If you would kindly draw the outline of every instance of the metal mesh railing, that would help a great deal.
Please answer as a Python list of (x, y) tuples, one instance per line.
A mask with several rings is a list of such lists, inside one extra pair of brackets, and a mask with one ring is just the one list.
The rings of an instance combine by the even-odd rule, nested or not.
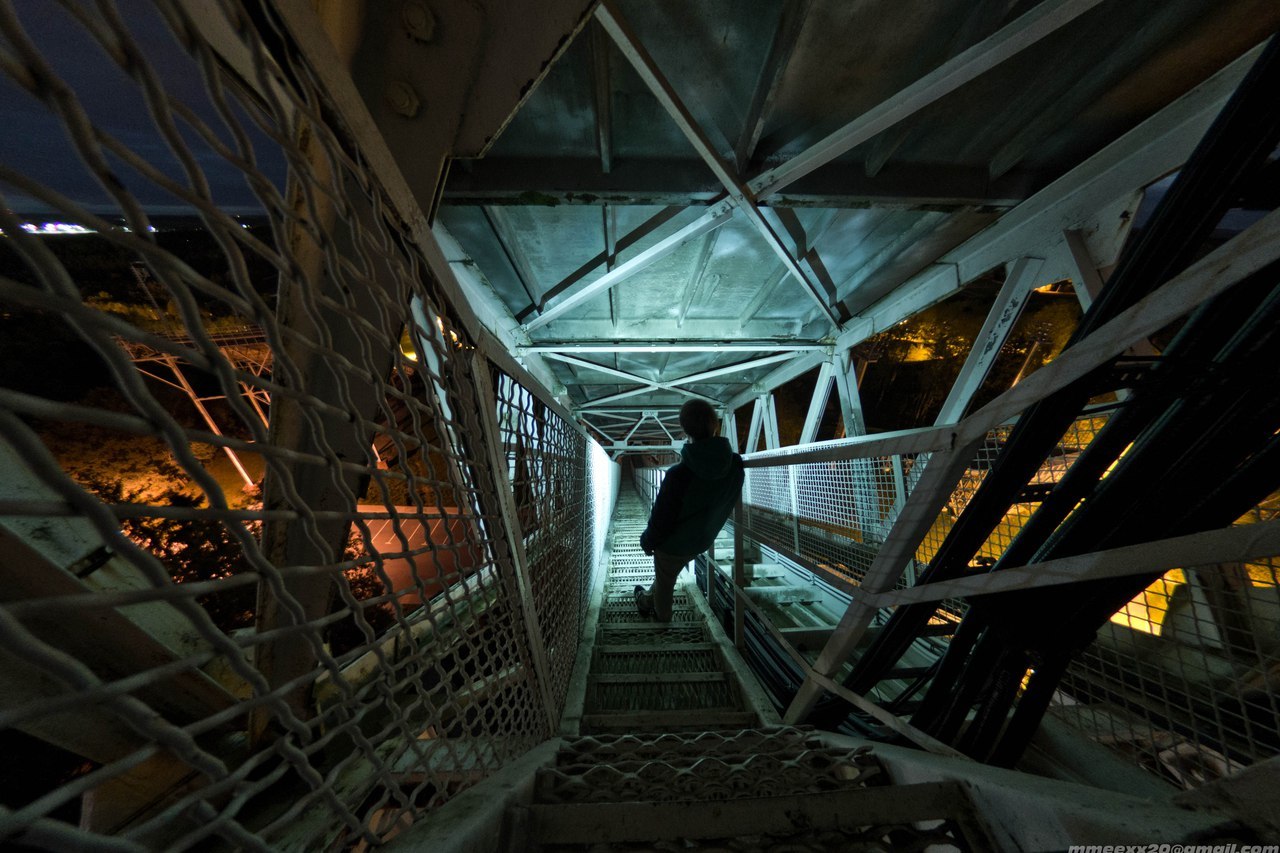
[(548, 665), (553, 701), (558, 712), (563, 707), (587, 610), (594, 571), (598, 567), (607, 521), (609, 491), (601, 495), (593, 482), (593, 471), (612, 464), (592, 455), (593, 442), (513, 378), (503, 373), (498, 376), (498, 419), (516, 511), (533, 586), (532, 594)]
[(915, 454), (879, 455), (830, 461), (787, 464), (785, 452), (758, 454), (752, 458), (770, 460), (765, 467), (748, 468), (743, 493), (744, 536), (844, 584), (859, 584), (867, 572), (914, 484)]
[[(0, 395), (0, 748), (23, 778), (0, 791), (0, 843), (51, 849), (187, 849), (214, 844), (261, 851), (378, 843), (549, 735), (562, 700), (611, 495), (603, 453), (484, 357), (328, 102), (326, 91), (265, 10), (222, 1), (199, 8), (174, 0), (122, 7), (104, 3), (0, 4), (0, 82), (44, 135), (39, 158), (0, 164), (0, 307), (5, 369)], [(24, 214), (79, 223), (93, 233), (48, 238), (22, 229)], [(134, 358), (163, 358), (190, 391), (144, 379)], [(231, 329), (252, 329), (256, 358), (247, 361)], [(249, 489), (222, 457), (228, 449), (242, 462)], [(190, 400), (207, 402), (209, 419), (196, 419)]]
[(666, 468), (638, 467), (633, 470), (634, 484), (643, 502), (648, 506), (652, 506), (660, 488)]
[(1181, 788), (1193, 788), (1280, 753), (1280, 686), (1275, 678), (1280, 662), (1280, 586), (1277, 582), (1277, 559), (1189, 567), (1168, 572), (1116, 614), (1071, 666), (1051, 715)]

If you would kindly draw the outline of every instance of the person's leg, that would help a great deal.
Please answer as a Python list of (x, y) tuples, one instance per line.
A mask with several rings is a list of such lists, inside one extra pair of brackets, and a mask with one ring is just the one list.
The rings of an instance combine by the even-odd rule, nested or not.
[(648, 599), (658, 621), (669, 622), (672, 616), (672, 603), (674, 586), (679, 574), (693, 557), (666, 554), (659, 551), (654, 553), (655, 580), (649, 591)]

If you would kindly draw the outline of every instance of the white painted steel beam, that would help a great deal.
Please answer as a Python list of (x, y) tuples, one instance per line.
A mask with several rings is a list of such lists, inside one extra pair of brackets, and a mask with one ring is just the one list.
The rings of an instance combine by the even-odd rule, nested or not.
[[(708, 396), (682, 388), (675, 388), (665, 389), (651, 385), (646, 387), (631, 389), (585, 402), (574, 409), (578, 412), (594, 411), (596, 406), (605, 406), (616, 401), (630, 398), (657, 391), (667, 390), (680, 395), (703, 400), (715, 406), (721, 405), (720, 401)], [(642, 408), (652, 408), (656, 404), (649, 403)]]
[[(1197, 87), (1061, 177), (1009, 212), (994, 224), (938, 260), (942, 269), (923, 273), (864, 314), (878, 332), (947, 295), (988, 270), (1022, 255), (1040, 255), (1048, 245), (1059, 241), (1062, 229), (1090, 219), (1096, 212), (1116, 199), (1155, 181), (1183, 164), (1261, 51), (1254, 48)], [(932, 301), (921, 305), (912, 290), (931, 285), (936, 277), (959, 283), (932, 296)], [(859, 341), (844, 339), (839, 343), (851, 345)]]
[[(938, 259), (933, 267), (909, 279), (862, 314), (846, 323), (836, 341), (837, 352), (851, 347), (953, 294), (969, 281), (997, 265), (1023, 255), (1035, 255), (1061, 239), (1062, 230), (1085, 221), (1118, 198), (1147, 185), (1182, 165), (1258, 55), (1261, 47), (1250, 50), (1207, 80), (1019, 205), (987, 229)], [(822, 356), (807, 352), (760, 381), (762, 388), (772, 389), (819, 365)], [(731, 408), (744, 406), (759, 392), (749, 390), (730, 400)]]
[(815, 438), (832, 389), (833, 379), (833, 364), (828, 360), (821, 365), (801, 432), (798, 443), (802, 445), (812, 443)]
[(689, 384), (694, 384), (729, 375), (755, 369), (791, 359), (794, 355), (788, 351), (754, 360), (712, 369), (671, 381), (667, 383), (672, 387)]
[(686, 242), (726, 223), (734, 215), (734, 208), (726, 201), (713, 206), (697, 219), (666, 238), (610, 270), (595, 280), (557, 298), (556, 302), (541, 313), (521, 326), (522, 331), (527, 333), (546, 324), (590, 298), (605, 292), (633, 275), (674, 252)]
[(649, 353), (748, 352), (827, 352), (831, 350), (831, 344), (818, 341), (809, 342), (767, 341), (748, 342), (736, 341), (637, 341), (623, 343), (562, 341), (558, 342), (542, 342), (516, 347), (516, 354), (535, 353)]
[(813, 0), (786, 0), (768, 53), (760, 71), (747, 112), (741, 135), (735, 147), (735, 160), (738, 173), (743, 173), (751, 162), (766, 122), (771, 112), (785, 71), (797, 46), (802, 29)]
[(770, 393), (763, 398), (765, 402), (763, 420), (763, 427), (766, 449), (777, 449), (781, 446), (776, 407), (776, 397)]
[(754, 196), (762, 198), (777, 191), (846, 153), (854, 147), (926, 108), (975, 78), (1055, 32), (1099, 4), (1102, 0), (1047, 0), (987, 38), (955, 57), (786, 162), (763, 173), (748, 184)]
[[(658, 413), (665, 412), (677, 412), (682, 407), (678, 404), (665, 405), (661, 404), (655, 404), (646, 406), (616, 407), (610, 407), (594, 408), (590, 410), (591, 415), (611, 413), (620, 415), (631, 414), (633, 415), (642, 413), (645, 411), (654, 411)], [(670, 413), (667, 417), (671, 417)]]
[(866, 434), (866, 426), (856, 374), (856, 366), (850, 353), (846, 352), (836, 356), (834, 374), (845, 432), (845, 436), (850, 438)]
[(935, 421), (939, 425), (953, 423), (961, 418), (989, 372), (1028, 299), (1043, 263), (1043, 258), (1022, 257), (1008, 266), (1005, 280)]
[(781, 353), (750, 361), (704, 371), (677, 379), (664, 381), (651, 380), (613, 368), (597, 364), (560, 353), (547, 353), (550, 358), (582, 368), (596, 371), (644, 386), (638, 389), (633, 389), (586, 403), (579, 410), (584, 411), (593, 408), (595, 403), (605, 403), (648, 392), (664, 390), (700, 398), (719, 406), (721, 402), (710, 397), (689, 391), (681, 386), (700, 383), (769, 365), (793, 357), (794, 353)]
[(761, 213), (756, 203), (754, 194), (721, 157), (669, 82), (624, 19), (612, 0), (603, 0), (596, 10), (596, 17), (629, 62), (727, 192), (737, 208), (779, 258), (832, 325), (838, 327), (839, 321), (827, 297), (805, 272)]
[(653, 387), (664, 387), (657, 382), (626, 371), (559, 353), (548, 353), (548, 357), (573, 366), (593, 371), (624, 380), (625, 382)]
[(747, 435), (746, 452), (751, 453), (756, 451), (764, 420), (765, 400), (765, 395), (755, 396), (755, 402), (752, 411), (752, 416)]
[(1087, 311), (1102, 290), (1103, 282), (1080, 231), (1073, 229), (1067, 229), (1063, 231), (1064, 244), (1074, 267), (1075, 273), (1072, 277), (1073, 288), (1083, 311)]
[(736, 413), (730, 410), (726, 410), (722, 415), (721, 426), (721, 434), (727, 438), (731, 448), (735, 453), (740, 452), (736, 417)]
[(1166, 571), (1178, 568), (1213, 567), (1221, 564), (1273, 557), (1280, 553), (1280, 519), (1254, 524), (1247, 524), (1073, 556), (962, 578), (866, 595), (868, 603), (881, 607), (913, 603), (936, 602), (951, 598), (1008, 592)]
[(1249, 276), (1280, 260), (1280, 212), (1273, 212), (1197, 262), (1061, 354), (1062, 355), (957, 424), (903, 430), (835, 442), (824, 442), (809, 450), (790, 451), (784, 457), (763, 453), (745, 455), (743, 460), (748, 468), (784, 464), (820, 463), (866, 457), (943, 451), (981, 439), (991, 430), (1128, 349), (1134, 343), (1148, 337)]
[[(862, 583), (861, 589), (870, 594), (888, 592), (905, 568), (989, 429), (1125, 349), (1134, 343), (1280, 258), (1280, 212), (1274, 212), (1201, 260), (1091, 334), (1054, 361), (952, 429), (956, 449), (933, 454)], [(879, 607), (869, 595), (853, 599), (813, 668), (816, 675), (833, 676), (859, 641)], [(787, 711), (786, 721), (792, 724), (806, 717), (824, 689), (815, 677), (808, 678)]]

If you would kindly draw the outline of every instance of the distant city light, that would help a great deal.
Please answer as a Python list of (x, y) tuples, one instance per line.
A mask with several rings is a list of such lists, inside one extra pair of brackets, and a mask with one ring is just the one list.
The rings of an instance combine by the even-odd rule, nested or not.
[(28, 233), (35, 234), (74, 234), (95, 233), (94, 231), (78, 224), (55, 222), (47, 222), (42, 224), (28, 223), (22, 223), (21, 228)]
[[(91, 229), (79, 224), (59, 222), (47, 222), (43, 223), (22, 223), (19, 227), (28, 234), (39, 235), (88, 234), (98, 233), (96, 229)], [(146, 230), (150, 233), (157, 233), (157, 228), (150, 224)], [(132, 229), (125, 226), (121, 226), (120, 230), (131, 233)], [(4, 234), (3, 229), (0, 229), (0, 235)]]

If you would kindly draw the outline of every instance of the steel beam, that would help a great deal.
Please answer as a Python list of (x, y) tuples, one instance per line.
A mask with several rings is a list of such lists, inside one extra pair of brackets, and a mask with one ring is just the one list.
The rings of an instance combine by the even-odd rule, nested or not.
[[(682, 388), (665, 389), (654, 386), (628, 390), (604, 397), (586, 401), (574, 409), (578, 411), (592, 411), (596, 405), (604, 405), (621, 400), (656, 391), (669, 390), (673, 393), (702, 400), (716, 406), (720, 405), (720, 401), (708, 396)], [(643, 408), (654, 408), (655, 404), (647, 403)]]
[(776, 274), (769, 277), (744, 308), (738, 319), (738, 325), (743, 326), (752, 320), (759, 312), (763, 306), (788, 277), (789, 273), (785, 266), (780, 266)]
[(503, 209), (484, 206), (481, 211), (499, 247), (525, 293), (529, 301), (527, 310), (531, 310), (538, 302), (539, 296), (535, 291), (536, 277), (532, 274), (527, 261)]
[(742, 133), (735, 148), (735, 160), (738, 173), (745, 174), (772, 109), (783, 74), (789, 64), (796, 47), (813, 0), (786, 0), (767, 55), (761, 68), (743, 126)]
[[(682, 328), (688, 312), (694, 302), (702, 292), (708, 263), (713, 253), (720, 231), (712, 231), (703, 238), (703, 245), (690, 270), (690, 274), (677, 312), (676, 321), (677, 328)], [(719, 274), (713, 274), (714, 279), (719, 279)]]
[(793, 358), (793, 353), (784, 352), (749, 361), (712, 369), (670, 381), (669, 385), (673, 388), (680, 385), (700, 383), (723, 376), (755, 369)]
[(766, 395), (756, 395), (751, 420), (748, 431), (745, 451), (748, 453), (755, 453), (764, 420), (765, 403)]
[(731, 448), (735, 453), (740, 452), (737, 428), (736, 413), (730, 410), (723, 411), (721, 422), (721, 434), (727, 438)]
[(724, 224), (733, 216), (734, 208), (725, 201), (713, 206), (695, 221), (609, 271), (594, 281), (578, 288), (571, 293), (559, 297), (555, 304), (521, 326), (522, 331), (527, 333), (546, 324), (590, 298), (609, 289), (675, 251), (687, 241)]
[[(914, 277), (894, 294), (864, 313), (880, 330), (906, 317), (893, 303), (913, 301), (915, 287), (927, 287), (939, 278), (957, 283), (941, 290), (935, 301), (996, 266), (1023, 255), (1037, 255), (1059, 239), (1062, 229), (1087, 220), (1115, 199), (1155, 181), (1184, 162), (1261, 51), (1254, 48), (1209, 79), (1049, 185), (1000, 219), (997, 223), (937, 260), (942, 268)], [(852, 345), (856, 340), (840, 341)]]
[[(924, 471), (867, 572), (860, 587), (867, 592), (881, 592), (891, 589), (903, 572), (949, 497), (956, 482), (970, 462), (979, 442), (974, 441), (955, 449), (933, 454), (925, 464)], [(838, 625), (812, 668), (815, 675), (834, 676), (862, 637), (879, 607), (860, 595), (850, 602)], [(785, 713), (785, 722), (793, 725), (807, 717), (824, 689), (812, 676), (807, 678)]]
[(609, 64), (609, 44), (598, 25), (591, 25), (590, 30), (590, 41), (592, 64), (592, 76), (594, 99), (596, 137), (601, 171), (607, 175), (612, 168), (611, 78)]
[(753, 195), (762, 198), (777, 192), (790, 183), (812, 172), (878, 134), (926, 108), (977, 77), (1058, 30), (1099, 4), (1102, 0), (1045, 0), (1012, 23), (955, 57), (786, 162), (760, 175), (748, 184)]
[[(953, 294), (967, 282), (995, 266), (1025, 254), (1034, 254), (1060, 239), (1062, 226), (1083, 222), (1112, 201), (1150, 183), (1182, 164), (1260, 52), (1261, 47), (1252, 49), (1197, 87), (1029, 198), (995, 224), (938, 259), (932, 268), (911, 278), (866, 311), (846, 323), (836, 341), (837, 351), (851, 347)], [(819, 354), (804, 354), (760, 381), (762, 387), (773, 389), (821, 363)], [(727, 403), (735, 408), (747, 404), (756, 392), (744, 392)]]
[(621, 370), (580, 359), (560, 353), (547, 353), (547, 357), (578, 367), (593, 370), (631, 382), (646, 386), (637, 393), (652, 390), (665, 390), (687, 393), (680, 386), (695, 384), (765, 366), (793, 357), (793, 353), (781, 353), (754, 360), (712, 369), (672, 380), (651, 380)]
[(596, 17), (633, 67), (728, 193), (730, 198), (800, 284), (808, 296), (814, 300), (830, 323), (838, 327), (839, 321), (831, 306), (831, 301), (806, 274), (762, 215), (755, 202), (755, 196), (721, 158), (713, 145), (647, 51), (622, 17), (613, 0), (604, 0), (596, 9)]
[(814, 441), (831, 392), (834, 378), (833, 373), (833, 365), (829, 360), (821, 365), (798, 442), (801, 445), (808, 444)]
[(1087, 311), (1102, 290), (1103, 282), (1080, 231), (1073, 229), (1065, 229), (1063, 235), (1065, 248), (1069, 254), (1075, 273), (1072, 277), (1072, 283), (1082, 311)]
[[(699, 158), (625, 159), (615, 161), (609, 174), (601, 173), (597, 157), (528, 158), (491, 156), (471, 164), (469, 171), (453, 170), (444, 191), (443, 204), (454, 206), (528, 206), (535, 199), (549, 205), (633, 205), (693, 207), (714, 204), (725, 192)], [(860, 164), (839, 161), (827, 165), (820, 174), (803, 178), (788, 186), (786, 192), (756, 202), (772, 209), (809, 208), (836, 209), (875, 207), (905, 210), (947, 210), (973, 206), (1010, 208), (1029, 196), (1033, 188), (1046, 182), (1040, 173), (1018, 169), (993, 182), (984, 166), (945, 164), (888, 164), (873, 178), (867, 176)]]
[(1193, 567), (1211, 570), (1224, 564), (1273, 557), (1280, 552), (1280, 519), (1254, 524), (1247, 524), (1073, 556), (961, 578), (866, 595), (868, 602), (882, 607), (1009, 592), (1167, 571), (1171, 569)]
[(535, 353), (633, 353), (658, 352), (667, 353), (730, 352), (820, 352), (830, 351), (832, 345), (820, 342), (768, 341), (753, 342), (687, 341), (640, 341), (627, 343), (562, 341), (558, 342), (540, 342), (525, 346), (516, 346), (516, 354)]
[(867, 433), (865, 420), (856, 373), (856, 366), (850, 352), (846, 352), (835, 357), (834, 374), (846, 438), (861, 436)]
[[(1162, 2), (1151, 7), (1136, 31), (1123, 33), (1121, 41), (1097, 60), (1077, 54), (1062, 58), (1066, 66), (1059, 69), (1063, 74), (1057, 91), (1046, 91), (1041, 87), (1028, 87), (1007, 106), (1004, 115), (1017, 117), (1013, 124), (1014, 131), (990, 160), (989, 171), (993, 177), (998, 177), (1011, 169), (1042, 145), (1043, 141), (1097, 103), (1115, 87), (1117, 80), (1126, 80), (1165, 42), (1192, 17), (1202, 13), (1197, 4)], [(1047, 95), (1052, 97), (1052, 107), (1035, 109)]]
[(765, 400), (763, 419), (763, 429), (766, 448), (771, 450), (780, 448), (781, 446), (776, 407), (776, 397), (771, 393), (762, 398)]
[[(937, 28), (930, 32), (929, 46), (916, 52), (918, 68), (930, 69), (954, 57), (969, 46), (982, 34), (991, 32), (1003, 19), (1011, 4), (1009, 0), (979, 0), (971, 4), (962, 24), (952, 32)], [(875, 177), (894, 154), (912, 135), (917, 126), (902, 121), (875, 138), (864, 159), (864, 168), (869, 177)]]
[(1010, 264), (1005, 280), (941, 409), (935, 421), (938, 425), (953, 423), (961, 418), (993, 365), (1009, 333), (1020, 315), (1043, 264), (1043, 259), (1023, 257)]

